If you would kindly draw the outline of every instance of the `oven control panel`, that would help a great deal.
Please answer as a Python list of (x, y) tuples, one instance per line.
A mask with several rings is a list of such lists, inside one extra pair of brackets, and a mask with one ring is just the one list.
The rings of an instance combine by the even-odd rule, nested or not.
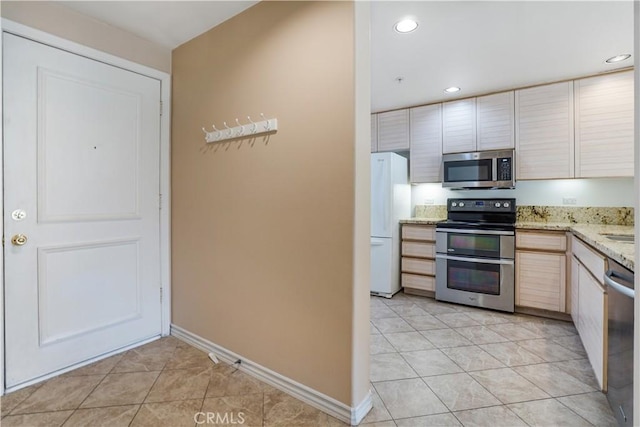
[(507, 198), (494, 198), (490, 199), (448, 199), (448, 205), (447, 207), (449, 212), (497, 212), (514, 213), (516, 209), (515, 199)]

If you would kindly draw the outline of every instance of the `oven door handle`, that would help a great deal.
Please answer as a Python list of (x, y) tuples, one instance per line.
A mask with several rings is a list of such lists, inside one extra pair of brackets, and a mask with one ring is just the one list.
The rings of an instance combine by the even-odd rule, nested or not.
[(465, 262), (472, 262), (486, 264), (509, 265), (514, 265), (514, 260), (506, 259), (491, 259), (479, 258), (463, 257), (453, 256), (442, 254), (436, 254), (436, 258), (439, 259), (451, 260)]
[(435, 232), (444, 232), (464, 234), (492, 235), (499, 235), (512, 236), (516, 234), (512, 231), (492, 230), (477, 230), (459, 229), (441, 228), (437, 228)]

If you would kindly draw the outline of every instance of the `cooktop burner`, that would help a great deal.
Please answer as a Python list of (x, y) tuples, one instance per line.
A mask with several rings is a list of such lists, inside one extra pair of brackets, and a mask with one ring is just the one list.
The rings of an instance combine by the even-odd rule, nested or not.
[(478, 229), (515, 230), (516, 214), (516, 206), (515, 199), (511, 198), (469, 199), (457, 199), (448, 199), (447, 204), (447, 220), (437, 224), (437, 228)]

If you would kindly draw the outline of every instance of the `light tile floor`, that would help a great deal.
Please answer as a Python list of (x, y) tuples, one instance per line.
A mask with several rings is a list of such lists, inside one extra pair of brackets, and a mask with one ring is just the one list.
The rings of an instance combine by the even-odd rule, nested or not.
[[(205, 353), (171, 337), (167, 337), (65, 374), (47, 381), (3, 396), (0, 401), (2, 427), (19, 426), (29, 427), (42, 426), (103, 426), (107, 427), (132, 426), (174, 427), (204, 425), (283, 426), (336, 426), (344, 424), (338, 420), (274, 388), (255, 379), (227, 364), (214, 365)], [(206, 414), (211, 414), (207, 424)]]
[(374, 408), (363, 421), (364, 425), (409, 427), (430, 426), (617, 426), (604, 394), (597, 390), (597, 383), (576, 330), (571, 323), (518, 314), (514, 315), (441, 302), (428, 298), (399, 294), (390, 299), (371, 297), (371, 376)]
[[(616, 426), (604, 394), (596, 391), (597, 385), (580, 340), (570, 323), (520, 315), (511, 315), (437, 302), (432, 299), (400, 294), (391, 299), (371, 297), (371, 376), (374, 407), (363, 421), (365, 425), (409, 427), (430, 426)], [(4, 396), (0, 401), (2, 426), (196, 426), (194, 416), (200, 412), (226, 417), (229, 425), (244, 421), (244, 426), (330, 426), (345, 425), (338, 420), (225, 364), (213, 365), (206, 354), (172, 337), (168, 337)], [(224, 425), (224, 419), (219, 418), (208, 424)]]

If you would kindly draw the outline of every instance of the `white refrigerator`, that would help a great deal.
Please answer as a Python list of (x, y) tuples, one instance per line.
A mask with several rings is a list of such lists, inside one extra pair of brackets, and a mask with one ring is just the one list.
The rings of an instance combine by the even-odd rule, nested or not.
[(407, 159), (394, 153), (372, 153), (371, 158), (371, 288), (371, 294), (390, 298), (400, 290), (400, 227), (399, 220), (409, 218), (411, 207), (411, 192), (408, 180), (408, 172)]

